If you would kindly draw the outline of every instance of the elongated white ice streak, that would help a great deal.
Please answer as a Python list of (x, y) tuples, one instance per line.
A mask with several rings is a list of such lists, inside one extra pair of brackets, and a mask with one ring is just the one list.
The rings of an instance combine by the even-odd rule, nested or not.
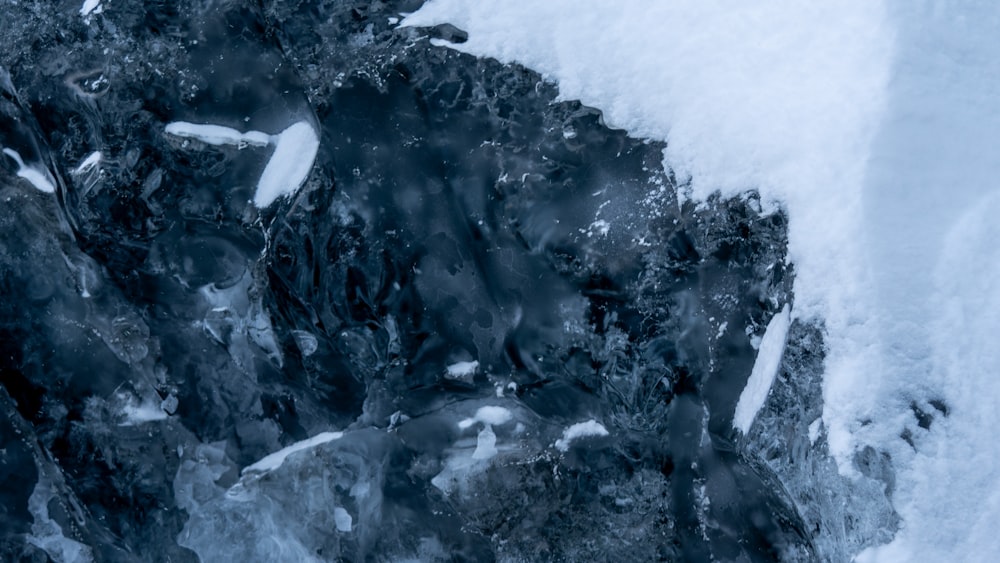
[(251, 472), (265, 472), (273, 470), (279, 467), (283, 464), (287, 457), (296, 452), (312, 448), (325, 443), (341, 438), (344, 434), (341, 432), (323, 432), (311, 438), (297, 442), (286, 447), (265, 457), (251, 465), (243, 469), (242, 473), (245, 474)]
[(173, 122), (166, 125), (165, 132), (172, 135), (183, 138), (192, 138), (213, 145), (232, 145), (247, 144), (257, 146), (266, 146), (270, 141), (270, 135), (257, 131), (251, 131), (244, 133), (232, 128), (218, 125), (206, 124), (199, 124), (187, 122)]
[(254, 204), (260, 208), (267, 207), (279, 197), (291, 195), (299, 189), (307, 178), (311, 170), (319, 148), (319, 139), (313, 127), (308, 122), (300, 121), (290, 126), (277, 136), (276, 146), (273, 154), (261, 176), (254, 199)]
[(79, 12), (81, 16), (87, 17), (93, 13), (100, 13), (102, 10), (101, 4), (101, 0), (85, 0)]
[(754, 419), (766, 400), (777, 374), (784, 351), (790, 320), (790, 308), (787, 304), (770, 321), (763, 336), (753, 368), (736, 406), (733, 420), (734, 426), (744, 434), (748, 433)]
[(40, 191), (47, 193), (55, 193), (55, 187), (46, 172), (26, 165), (17, 151), (8, 148), (4, 148), (2, 152), (8, 156), (18, 164), (17, 176), (28, 181), (33, 186)]

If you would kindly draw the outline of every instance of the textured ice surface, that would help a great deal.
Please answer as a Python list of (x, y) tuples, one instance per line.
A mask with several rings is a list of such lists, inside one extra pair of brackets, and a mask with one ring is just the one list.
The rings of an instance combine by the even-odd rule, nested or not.
[[(897, 524), (885, 494), (900, 487), (885, 451), (864, 450), (857, 479), (845, 482), (826, 453), (826, 432), (810, 447), (809, 425), (820, 416), (821, 332), (791, 320), (787, 352), (747, 434), (734, 430), (734, 413), (768, 329), (788, 306), (800, 311), (786, 250), (787, 216), (764, 197), (737, 189), (693, 203), (729, 172), (692, 178), (662, 168), (665, 144), (606, 127), (640, 106), (601, 113), (529, 69), (433, 46), (479, 40), (449, 24), (420, 29), (395, 25), (421, 2), (215, 2), (184, 0), (180, 3), (108, 4), (100, 15), (7, 3), (0, 56), (0, 142), (60, 187), (56, 198), (25, 185), (13, 158), (0, 156), (0, 274), (0, 370), (4, 459), (0, 559), (45, 558), (31, 534), (30, 493), (43, 477), (54, 485), (49, 514), (65, 538), (90, 548), (97, 560), (637, 560), (844, 560), (865, 547), (889, 540)], [(765, 124), (789, 133), (782, 115), (726, 121), (711, 103), (741, 101), (720, 79), (756, 56), (743, 32), (720, 44), (709, 8), (680, 5), (679, 14), (709, 33), (661, 50), (692, 76), (653, 90), (681, 95), (668, 157), (701, 119), (720, 136), (703, 138), (753, 186), (767, 176), (753, 164), (782, 161), (781, 146), (823, 146), (838, 163), (838, 144), (800, 137), (769, 146)], [(753, 22), (729, 19), (742, 32), (760, 28), (797, 34), (794, 15), (839, 22), (826, 7), (798, 12), (784, 4)], [(816, 89), (801, 99), (774, 102), (801, 119), (810, 100), (844, 110), (837, 123), (850, 130), (869, 105), (837, 105), (838, 88)], [(614, 34), (606, 29), (623, 10), (596, 6), (590, 34), (564, 49), (567, 62)], [(761, 93), (780, 93), (781, 72), (841, 63), (815, 48), (763, 78)], [(715, 79), (698, 81), (698, 64), (684, 63), (685, 45), (698, 53), (728, 52)], [(589, 56), (613, 89), (646, 75)], [(129, 405), (148, 405), (161, 420), (125, 425)], [(525, 39), (531, 53), (545, 53), (545, 40), (554, 27)], [(837, 56), (855, 62), (864, 34)], [(344, 428), (341, 438), (312, 444), (328, 428)], [(478, 366), (452, 378), (448, 368), (474, 359)], [(836, 25), (817, 45), (836, 44)], [(543, 22), (550, 5), (532, 8)]]

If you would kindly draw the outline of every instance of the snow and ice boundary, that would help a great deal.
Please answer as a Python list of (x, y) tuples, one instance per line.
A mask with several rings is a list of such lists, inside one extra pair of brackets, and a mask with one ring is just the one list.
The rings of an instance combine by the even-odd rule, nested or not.
[(1000, 346), (993, 343), (1000, 324), (1000, 269), (998, 231), (1000, 160), (991, 151), (1000, 144), (1000, 99), (989, 94), (1000, 89), (999, 5), (987, 2), (842, 0), (819, 4), (780, 0), (751, 6), (733, 1), (618, 2), (581, 5), (571, 0), (480, 2), (473, 0), (431, 0), (402, 25), (425, 26), (450, 23), (470, 33), (467, 42), (448, 46), (473, 54), (523, 64), (559, 84), (562, 99), (576, 99), (603, 110), (606, 122), (636, 136), (667, 140), (664, 163), (691, 186), (687, 196), (701, 202), (716, 190), (732, 197), (751, 187), (789, 215), (789, 257), (796, 267), (794, 318), (825, 325), (824, 422), (831, 452), (845, 476), (854, 474), (853, 453), (868, 444), (890, 454), (898, 471), (894, 504), (905, 522), (893, 543), (859, 554), (859, 561), (897, 561), (947, 559), (975, 561), (1000, 551), (1000, 537), (989, 530), (1000, 514), (1000, 445), (980, 436), (1000, 423)]

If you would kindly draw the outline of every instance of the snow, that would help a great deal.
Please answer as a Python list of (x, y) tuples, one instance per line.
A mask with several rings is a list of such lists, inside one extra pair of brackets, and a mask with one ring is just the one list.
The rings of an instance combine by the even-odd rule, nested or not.
[(472, 375), (478, 370), (479, 365), (479, 361), (460, 361), (452, 364), (446, 367), (446, 375), (450, 378), (459, 378)]
[(191, 138), (213, 145), (234, 145), (242, 147), (249, 145), (263, 147), (274, 144), (274, 150), (263, 171), (258, 183), (253, 202), (259, 208), (266, 208), (280, 197), (292, 195), (299, 189), (309, 175), (319, 149), (319, 139), (315, 130), (308, 122), (302, 121), (294, 123), (278, 134), (272, 136), (259, 131), (250, 131), (243, 133), (233, 128), (210, 124), (201, 124), (179, 121), (168, 124), (164, 129), (167, 134), (183, 138)]
[(128, 426), (167, 419), (169, 415), (163, 410), (162, 406), (149, 404), (144, 402), (137, 404), (130, 402), (123, 407), (123, 413), (126, 417), (124, 422), (120, 425)]
[(4, 148), (2, 152), (13, 160), (18, 165), (17, 176), (28, 181), (37, 189), (46, 193), (55, 193), (55, 188), (52, 181), (44, 170), (40, 170), (27, 166), (17, 152), (8, 148)]
[(165, 128), (165, 133), (182, 138), (192, 138), (211, 145), (237, 145), (246, 144), (263, 147), (268, 145), (271, 141), (270, 135), (257, 131), (250, 131), (244, 134), (233, 128), (218, 125), (206, 124), (199, 124), (187, 122), (171, 122)]
[(736, 405), (734, 416), (734, 427), (740, 430), (744, 435), (748, 433), (754, 419), (766, 400), (778, 371), (784, 350), (790, 323), (790, 308), (787, 303), (781, 311), (771, 319), (761, 340), (756, 359), (745, 387)]
[(319, 148), (319, 141), (316, 131), (307, 122), (301, 121), (290, 126), (278, 135), (274, 152), (265, 168), (259, 181), (253, 203), (259, 208), (266, 208), (279, 197), (292, 195), (304, 183), (310, 172)]
[(101, 4), (101, 0), (85, 0), (79, 12), (81, 16), (86, 17), (92, 14), (99, 13), (103, 12), (103, 7)]
[[(898, 475), (893, 501), (904, 522), (893, 543), (859, 555), (859, 561), (983, 560), (1000, 551), (1000, 535), (991, 531), (1000, 516), (1000, 443), (982, 436), (1000, 423), (999, 345), (1000, 309), (996, 216), (1000, 171), (1000, 57), (1000, 5), (992, 2), (845, 0), (817, 4), (783, 0), (748, 4), (734, 0), (654, 2), (631, 0), (581, 5), (573, 0), (482, 2), (474, 0), (431, 0), (403, 21), (403, 26), (455, 25), (470, 34), (465, 44), (435, 43), (469, 53), (522, 63), (558, 83), (562, 99), (578, 99), (603, 111), (606, 123), (639, 136), (669, 141), (663, 160), (681, 179), (691, 179), (687, 196), (701, 202), (716, 189), (730, 197), (757, 188), (767, 209), (785, 208), (789, 219), (789, 258), (796, 268), (794, 318), (821, 321), (825, 330), (824, 410), (820, 426), (842, 473), (854, 475), (853, 453), (868, 444), (891, 455)], [(929, 430), (916, 428), (910, 402), (947, 404), (948, 416), (937, 412)], [(905, 427), (915, 433), (913, 448), (898, 436)]]
[(567, 452), (572, 442), (577, 439), (590, 436), (597, 437), (608, 436), (609, 432), (603, 425), (594, 420), (574, 424), (564, 430), (562, 438), (556, 441), (554, 445), (559, 450), (563, 452)]
[(464, 429), (473, 426), (477, 421), (488, 425), (502, 425), (512, 419), (512, 414), (507, 408), (496, 406), (485, 406), (479, 408), (473, 418), (465, 419), (459, 422), (459, 428)]
[(278, 451), (268, 455), (253, 464), (243, 469), (241, 473), (246, 474), (252, 472), (267, 472), (278, 468), (283, 464), (287, 457), (294, 453), (315, 447), (322, 444), (341, 438), (344, 434), (341, 432), (323, 432), (311, 438), (294, 443)]

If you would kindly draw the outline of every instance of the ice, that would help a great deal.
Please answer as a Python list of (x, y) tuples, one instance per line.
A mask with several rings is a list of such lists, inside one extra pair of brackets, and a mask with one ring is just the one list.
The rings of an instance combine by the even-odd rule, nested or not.
[(93, 553), (91, 548), (65, 536), (61, 526), (50, 517), (49, 506), (55, 494), (50, 478), (42, 474), (39, 479), (29, 499), (28, 508), (34, 520), (27, 540), (47, 553), (55, 563), (88, 563), (94, 561)]
[[(1000, 422), (995, 371), (998, 347), (990, 338), (1000, 332), (995, 290), (996, 237), (985, 217), (996, 216), (1000, 103), (997, 99), (1000, 9), (993, 3), (846, 1), (821, 5), (779, 1), (749, 6), (734, 2), (624, 2), (579, 6), (572, 2), (509, 1), (499, 6), (466, 0), (433, 0), (403, 22), (410, 27), (450, 23), (470, 33), (468, 41), (447, 47), (528, 65), (558, 83), (562, 98), (577, 98), (602, 110), (607, 122), (643, 136), (669, 141), (664, 163), (691, 183), (690, 197), (700, 201), (716, 189), (729, 197), (751, 187), (760, 191), (766, 204), (781, 204), (789, 215), (789, 256), (796, 269), (794, 317), (821, 321), (825, 329), (824, 411), (820, 426), (842, 473), (855, 475), (854, 455), (868, 445), (886, 453), (898, 471), (893, 501), (905, 524), (891, 546), (866, 552), (861, 559), (879, 561), (930, 559), (982, 560), (1000, 549), (998, 536), (987, 531), (1000, 515), (1000, 448), (981, 436)], [(748, 429), (755, 408), (742, 407), (736, 425)], [(915, 419), (913, 409), (930, 411), (933, 423)]]
[(101, 151), (94, 151), (83, 160), (73, 172), (76, 174), (82, 174), (89, 171), (100, 164), (103, 157)]
[(811, 444), (815, 444), (816, 440), (819, 438), (822, 426), (822, 418), (818, 418), (809, 424), (808, 431), (808, 435)]
[(477, 445), (471, 457), (476, 460), (482, 460), (489, 459), (495, 456), (498, 452), (496, 445), (497, 438), (490, 424), (487, 424), (479, 433), (477, 437)]
[(33, 186), (40, 191), (47, 193), (54, 193), (55, 189), (54, 185), (47, 172), (26, 165), (19, 154), (15, 151), (9, 148), (4, 148), (3, 153), (15, 161), (18, 166), (17, 176), (26, 180)]
[(753, 368), (736, 406), (733, 421), (734, 427), (746, 434), (749, 430), (757, 413), (764, 404), (776, 376), (783, 354), (790, 323), (790, 307), (786, 304), (781, 311), (771, 319), (762, 338)]
[(100, 13), (104, 10), (101, 1), (102, 0), (85, 0), (79, 12), (81, 16), (87, 17), (93, 13)]
[(569, 451), (572, 441), (586, 437), (600, 437), (609, 435), (608, 430), (601, 424), (594, 420), (590, 420), (583, 422), (574, 424), (564, 430), (562, 438), (556, 441), (554, 445), (559, 450), (563, 452)]
[(352, 528), (353, 519), (344, 507), (334, 507), (334, 519), (337, 530), (341, 532), (350, 532)]
[(133, 402), (128, 402), (123, 410), (126, 420), (121, 425), (133, 425), (162, 420), (168, 419), (168, 413), (164, 411), (162, 405), (155, 405), (147, 403), (142, 403), (136, 404)]
[(293, 194), (305, 181), (309, 174), (319, 148), (319, 140), (315, 130), (308, 122), (300, 121), (290, 126), (278, 135), (274, 151), (259, 180), (253, 203), (260, 208), (267, 207), (280, 197)]
[(243, 469), (242, 474), (254, 472), (264, 473), (276, 469), (282, 465), (288, 456), (299, 451), (306, 450), (331, 441), (339, 439), (343, 436), (343, 432), (323, 432), (311, 438), (297, 442), (267, 456)]

